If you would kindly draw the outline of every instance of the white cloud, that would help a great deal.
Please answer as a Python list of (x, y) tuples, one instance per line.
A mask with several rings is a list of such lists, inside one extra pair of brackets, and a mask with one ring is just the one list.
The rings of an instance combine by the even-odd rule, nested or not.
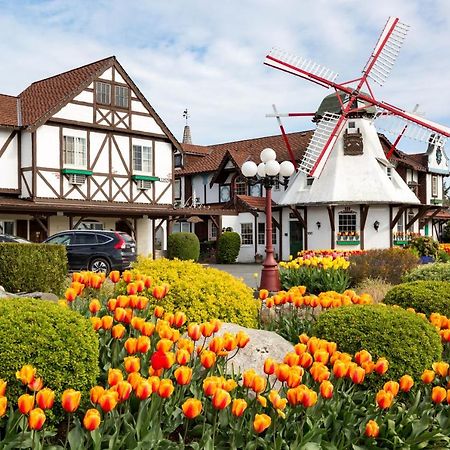
[[(446, 0), (379, 0), (375, 3), (352, 0), (256, 0), (217, 2), (202, 0), (153, 0), (124, 2), (117, 0), (92, 2), (87, 0), (72, 1), (62, 0), (21, 2), (21, 7), (13, 0), (0, 2), (2, 13), (0, 20), (0, 48), (3, 59), (0, 81), (3, 93), (17, 94), (33, 81), (114, 54), (175, 135), (181, 138), (184, 123), (182, 112), (186, 107), (190, 109), (192, 134), (195, 143), (206, 144), (278, 133), (275, 120), (264, 118), (274, 102), (282, 111), (314, 111), (328, 91), (305, 81), (263, 66), (264, 55), (273, 46), (278, 46), (309, 57), (339, 72), (341, 81), (359, 76), (389, 15), (396, 15), (412, 26), (405, 47), (385, 87), (375, 90), (377, 96), (401, 107), (412, 108), (418, 102), (429, 118), (450, 126), (450, 91), (446, 75), (450, 69), (447, 44), (450, 40), (450, 2)], [(311, 121), (291, 119), (285, 123), (290, 131), (312, 128)]]

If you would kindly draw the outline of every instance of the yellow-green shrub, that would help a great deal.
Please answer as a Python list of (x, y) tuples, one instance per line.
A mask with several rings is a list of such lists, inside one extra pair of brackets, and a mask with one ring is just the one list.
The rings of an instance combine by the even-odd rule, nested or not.
[(167, 283), (171, 286), (169, 292), (165, 298), (157, 303), (167, 310), (173, 312), (179, 310), (185, 313), (190, 321), (204, 321), (214, 318), (248, 327), (256, 327), (258, 314), (259, 303), (253, 297), (252, 290), (241, 281), (226, 272), (211, 268), (206, 268), (199, 264), (191, 261), (170, 260), (164, 259), (153, 260), (140, 257), (134, 265), (134, 271), (150, 276), (155, 284)]

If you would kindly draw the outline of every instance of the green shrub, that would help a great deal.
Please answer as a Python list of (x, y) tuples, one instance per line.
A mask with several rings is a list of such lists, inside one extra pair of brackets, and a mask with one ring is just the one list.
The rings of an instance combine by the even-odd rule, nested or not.
[(447, 222), (444, 227), (442, 235), (442, 241), (445, 243), (450, 243), (450, 221), (447, 221)]
[(402, 277), (402, 282), (409, 282), (421, 280), (434, 281), (446, 281), (450, 282), (450, 263), (433, 263), (431, 264), (421, 265), (407, 273)]
[(231, 264), (236, 262), (240, 249), (241, 240), (239, 233), (228, 231), (221, 234), (219, 238), (218, 243), (217, 258), (219, 263)]
[(5, 298), (0, 300), (0, 378), (8, 381), (8, 397), (14, 404), (17, 397), (24, 392), (15, 377), (16, 371), (26, 364), (32, 364), (37, 370), (38, 376), (42, 377), (46, 386), (56, 391), (56, 398), (60, 398), (61, 393), (69, 387), (87, 393), (91, 387), (95, 385), (99, 371), (98, 362), (99, 356), (98, 339), (89, 320), (84, 318), (78, 313), (58, 304), (43, 300), (20, 298)]
[(419, 262), (418, 258), (410, 251), (406, 249), (396, 248), (387, 249), (369, 250), (363, 254), (350, 256), (350, 262), (349, 273), (353, 284), (357, 284), (366, 278), (379, 278), (391, 284), (399, 284), (403, 274), (417, 266)]
[(198, 322), (214, 318), (252, 328), (257, 326), (259, 303), (254, 300), (252, 290), (240, 280), (225, 272), (211, 268), (206, 268), (199, 264), (190, 261), (186, 261), (161, 259), (155, 260), (139, 257), (134, 266), (135, 271), (150, 276), (153, 280), (153, 284), (168, 283), (171, 287), (166, 297), (157, 304), (172, 312), (179, 310), (185, 312), (189, 321)]
[(433, 362), (441, 359), (443, 350), (439, 335), (430, 323), (413, 313), (394, 307), (381, 304), (379, 305), (357, 305), (341, 307), (329, 310), (319, 316), (313, 328), (314, 335), (327, 340), (336, 342), (340, 351), (352, 354), (363, 349), (369, 351), (375, 360), (380, 357), (385, 357), (389, 362), (389, 369), (384, 378), (396, 380), (406, 373), (410, 375), (417, 381), (424, 369), (430, 368)]
[(421, 237), (416, 237), (412, 239), (409, 246), (419, 254), (419, 256), (428, 256), (436, 258), (440, 249), (439, 247), (439, 243), (431, 237), (425, 236), (419, 236)]
[(436, 261), (443, 263), (449, 263), (450, 261), (450, 254), (448, 253), (444, 250), (439, 250)]
[(31, 292), (35, 291), (48, 292), (52, 292), (58, 295), (62, 294), (62, 292), (67, 274), (67, 259), (65, 246), (61, 245), (38, 244), (0, 243), (0, 283), (8, 292)]
[(200, 253), (200, 245), (198, 237), (194, 233), (180, 232), (178, 233), (174, 233), (168, 236), (167, 249), (169, 259), (191, 260), (198, 261)]
[(395, 304), (405, 308), (412, 307), (418, 312), (424, 313), (428, 316), (433, 313), (437, 313), (450, 316), (450, 282), (442, 281), (413, 281), (396, 286), (387, 293), (384, 302), (391, 305)]

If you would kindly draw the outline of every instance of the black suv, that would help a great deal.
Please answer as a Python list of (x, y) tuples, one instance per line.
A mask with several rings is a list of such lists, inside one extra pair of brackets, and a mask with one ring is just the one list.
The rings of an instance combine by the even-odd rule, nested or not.
[(130, 267), (130, 265), (136, 258), (136, 247), (135, 242), (127, 233), (116, 231), (90, 230), (70, 230), (57, 233), (44, 241), (45, 243), (54, 244), (61, 244), (66, 246), (67, 250), (68, 263), (70, 271), (83, 270), (90, 270), (96, 272), (104, 272), (107, 274), (112, 270), (124, 270)]

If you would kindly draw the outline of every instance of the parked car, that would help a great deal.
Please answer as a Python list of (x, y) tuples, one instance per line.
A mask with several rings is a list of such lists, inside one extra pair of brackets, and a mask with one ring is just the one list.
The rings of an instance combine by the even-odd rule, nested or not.
[(0, 234), (0, 242), (4, 242), (21, 243), (31, 243), (31, 242), (23, 238), (12, 235), (4, 234)]
[(66, 246), (67, 252), (69, 271), (84, 270), (90, 270), (96, 272), (104, 272), (108, 274), (111, 270), (117, 270), (122, 271), (130, 267), (130, 265), (136, 258), (136, 244), (132, 237), (125, 233), (117, 231), (95, 230), (70, 230), (57, 233), (48, 238), (43, 242), (51, 244), (61, 244)]

